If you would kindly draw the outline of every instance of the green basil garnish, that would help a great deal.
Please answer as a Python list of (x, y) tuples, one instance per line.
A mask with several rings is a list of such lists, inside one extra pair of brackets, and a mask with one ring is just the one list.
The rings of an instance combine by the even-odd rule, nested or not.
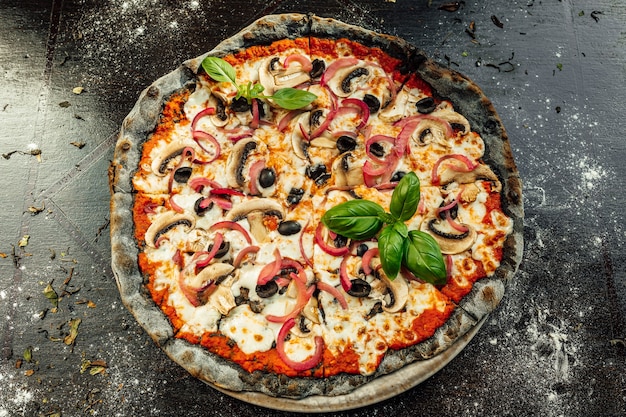
[(205, 58), (202, 62), (202, 67), (210, 77), (216, 81), (221, 82), (228, 82), (236, 86), (236, 72), (234, 68), (226, 61), (220, 58), (210, 56)]
[(381, 263), (384, 271), (388, 278), (392, 280), (396, 277), (401, 267), (407, 241), (396, 228), (396, 224), (388, 225), (383, 228), (378, 237), (378, 244)]
[(288, 110), (295, 110), (306, 106), (312, 102), (318, 97), (314, 94), (307, 91), (292, 88), (284, 88), (277, 90), (271, 98), (278, 106)]
[(323, 215), (322, 220), (326, 227), (334, 232), (351, 239), (360, 240), (370, 239), (377, 234), (384, 223), (381, 217), (385, 215), (384, 209), (379, 205), (371, 201), (363, 200), (351, 200), (333, 207)]
[(420, 197), (420, 184), (419, 179), (414, 172), (408, 172), (400, 181), (394, 190), (390, 204), (390, 212), (397, 220), (406, 221), (410, 219), (414, 214), (416, 212)]
[(408, 244), (403, 259), (403, 263), (414, 275), (427, 282), (437, 285), (441, 285), (446, 283), (446, 269), (442, 254), (438, 244), (432, 236), (425, 232), (413, 230), (408, 233)]
[(440, 247), (433, 237), (427, 233), (415, 230), (409, 231), (407, 226), (404, 222), (412, 218), (416, 211), (420, 197), (420, 183), (416, 173), (410, 172), (403, 177), (394, 190), (390, 204), (390, 213), (387, 213), (379, 204), (366, 200), (353, 200), (337, 205), (329, 210), (323, 215), (322, 220), (326, 227), (336, 233), (355, 240), (363, 240), (371, 238), (378, 234), (378, 245), (382, 267), (386, 275), (391, 279), (395, 278), (403, 265), (420, 279), (436, 285), (445, 284), (447, 273)]
[(318, 96), (307, 91), (290, 88), (279, 89), (271, 96), (261, 95), (264, 89), (262, 85), (250, 82), (246, 85), (239, 85), (236, 81), (236, 71), (228, 62), (220, 58), (209, 56), (202, 61), (202, 67), (209, 76), (216, 81), (221, 82), (228, 82), (234, 85), (237, 89), (237, 94), (236, 98), (245, 97), (249, 104), (254, 99), (271, 99), (279, 106), (288, 110), (295, 110), (306, 106), (315, 100)]

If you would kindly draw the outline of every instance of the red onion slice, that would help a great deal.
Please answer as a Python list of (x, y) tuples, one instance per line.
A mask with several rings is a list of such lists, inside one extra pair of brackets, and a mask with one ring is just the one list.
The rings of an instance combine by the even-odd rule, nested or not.
[(276, 347), (277, 352), (281, 360), (289, 367), (297, 371), (303, 371), (311, 369), (321, 362), (324, 344), (323, 338), (320, 336), (315, 336), (315, 351), (311, 357), (301, 362), (291, 360), (285, 353), (285, 339), (291, 329), (295, 325), (295, 321), (293, 318), (286, 321), (281, 328), (277, 336)]

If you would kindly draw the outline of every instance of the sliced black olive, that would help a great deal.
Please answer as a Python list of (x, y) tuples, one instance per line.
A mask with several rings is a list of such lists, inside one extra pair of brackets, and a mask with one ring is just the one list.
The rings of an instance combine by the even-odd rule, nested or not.
[(320, 109), (313, 111), (310, 115), (310, 126), (314, 128), (315, 127), (319, 126), (324, 112)]
[(335, 247), (339, 248), (344, 247), (346, 246), (348, 242), (348, 238), (344, 236), (338, 234), (334, 240), (334, 243)]
[(359, 278), (351, 280), (351, 287), (348, 294), (354, 297), (367, 297), (371, 291), (371, 287), (368, 282)]
[(406, 174), (406, 172), (400, 171), (396, 171), (393, 175), (390, 180), (390, 182), (399, 182)]
[(277, 293), (279, 288), (277, 283), (273, 280), (270, 281), (263, 285), (257, 285), (255, 289), (256, 292), (259, 297), (263, 298), (267, 298)]
[(379, 143), (375, 142), (371, 144), (370, 148), (370, 152), (374, 155), (378, 157), (382, 157), (385, 155), (385, 151), (383, 146)]
[(371, 113), (376, 113), (380, 108), (380, 101), (376, 96), (369, 94), (365, 94), (364, 98), (363, 96), (363, 101), (365, 102), (369, 109)]
[(313, 180), (316, 180), (322, 176), (327, 173), (327, 168), (325, 164), (321, 163), (320, 164), (309, 166), (306, 169), (306, 176)]
[(179, 183), (186, 183), (189, 179), (192, 173), (192, 168), (190, 167), (179, 167), (174, 173), (174, 180)]
[(279, 223), (278, 229), (277, 229), (280, 234), (284, 236), (292, 235), (298, 233), (299, 233), (302, 228), (302, 227), (299, 222), (291, 220), (286, 220), (288, 221), (283, 221)]
[(375, 315), (383, 312), (382, 303), (380, 301), (375, 304), (365, 317), (366, 320), (368, 320), (375, 316)]
[(235, 297), (235, 301), (236, 305), (241, 305), (247, 303), (249, 300), (249, 289), (245, 287), (240, 287), (240, 293), (239, 295)]
[(357, 256), (362, 257), (369, 248), (367, 244), (361, 243), (363, 244), (359, 244), (357, 248)]
[(426, 97), (418, 101), (416, 104), (417, 111), (422, 114), (426, 114), (430, 113), (435, 110), (436, 106), (434, 99), (430, 97)]
[(262, 169), (259, 175), (259, 184), (261, 187), (266, 188), (270, 187), (274, 184), (276, 179), (276, 175), (275, 171), (271, 168), (266, 168)]
[[(229, 254), (228, 253), (230, 249), (230, 243), (226, 241), (222, 241), (222, 242), (218, 250), (215, 255), (215, 258), (221, 258), (227, 254)], [(208, 246), (208, 251), (210, 252), (213, 248), (213, 244), (212, 244)]]
[(321, 186), (327, 182), (331, 177), (331, 174), (329, 173), (325, 173), (315, 179), (315, 183), (319, 186)]
[(226, 108), (224, 103), (221, 99), (217, 98), (216, 103), (216, 114), (217, 118), (223, 121), (227, 120)]
[(325, 69), (325, 62), (320, 59), (316, 59), (312, 61), (312, 68), (309, 74), (311, 78), (316, 78), (320, 77), (323, 73)]
[(468, 236), (470, 232), (469, 230), (465, 232), (461, 233), (449, 233), (441, 231), (436, 228), (436, 223), (437, 219), (435, 218), (428, 222), (428, 228), (434, 233), (444, 238), (449, 239), (461, 240)]
[(207, 203), (206, 202), (208, 198), (206, 197), (200, 197), (195, 201), (194, 206), (194, 210), (197, 215), (201, 217), (205, 215), (205, 213), (211, 209), (212, 209), (214, 203), (211, 201)]
[(231, 105), (231, 109), (236, 112), (242, 112), (249, 111), (251, 107), (246, 98), (244, 97), (239, 97), (239, 98), (232, 101)]
[(289, 205), (293, 205), (298, 204), (301, 200), (304, 194), (304, 190), (300, 188), (292, 188), (289, 193), (286, 200)]
[(353, 79), (360, 77), (369, 75), (369, 71), (366, 68), (360, 67), (355, 69), (342, 80), (341, 84), (341, 88), (344, 93), (349, 93), (352, 91), (351, 87), (351, 83)]
[(355, 139), (351, 137), (347, 136), (343, 135), (345, 136), (341, 136), (337, 139), (336, 146), (340, 153), (342, 153), (353, 150), (356, 148), (357, 143)]

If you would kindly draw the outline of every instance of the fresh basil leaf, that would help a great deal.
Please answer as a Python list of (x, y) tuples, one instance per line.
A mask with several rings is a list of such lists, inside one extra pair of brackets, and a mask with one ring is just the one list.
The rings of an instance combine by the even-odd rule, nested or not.
[(346, 237), (357, 240), (363, 240), (368, 239), (376, 235), (384, 223), (380, 218), (381, 213), (384, 213), (383, 207), (371, 201), (363, 200), (351, 200), (340, 204), (330, 209), (323, 215), (322, 220), (326, 227), (334, 232)]
[(393, 225), (388, 225), (383, 228), (378, 237), (378, 247), (383, 270), (389, 279), (395, 279), (401, 267), (407, 241), (396, 229)]
[(221, 82), (228, 82), (236, 86), (236, 72), (234, 68), (226, 61), (220, 58), (216, 57), (208, 56), (202, 62), (202, 67), (211, 78), (216, 81)]
[(420, 180), (414, 172), (408, 172), (400, 181), (393, 192), (390, 204), (390, 212), (395, 218), (401, 221), (409, 220), (414, 214), (416, 212), (420, 197)]
[(446, 283), (447, 273), (441, 250), (438, 244), (432, 236), (425, 232), (413, 230), (409, 232), (408, 239), (408, 244), (404, 253), (403, 262), (408, 269), (419, 278), (434, 285), (441, 285)]
[(277, 105), (285, 109), (290, 110), (299, 109), (306, 106), (312, 102), (318, 97), (314, 94), (307, 91), (291, 88), (283, 88), (278, 90), (277, 90), (271, 98)]
[(409, 233), (408, 228), (405, 223), (404, 223), (400, 221), (396, 221), (393, 225), (394, 230), (404, 238), (407, 238)]

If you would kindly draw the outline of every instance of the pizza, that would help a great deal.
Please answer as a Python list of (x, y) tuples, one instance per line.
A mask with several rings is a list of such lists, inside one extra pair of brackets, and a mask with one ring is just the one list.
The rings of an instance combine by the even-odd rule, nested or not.
[(146, 89), (122, 126), (110, 171), (112, 265), (123, 301), (152, 338), (174, 360), (202, 380), (228, 392), (252, 392), (279, 398), (350, 396), (355, 391), (401, 369), (443, 355), (497, 306), (520, 261), (522, 221), (521, 185), (505, 131), (491, 103), (471, 80), (428, 59), (423, 53), (402, 40), (332, 20), (309, 15), (288, 14), (264, 17), (206, 54), (190, 60)]

